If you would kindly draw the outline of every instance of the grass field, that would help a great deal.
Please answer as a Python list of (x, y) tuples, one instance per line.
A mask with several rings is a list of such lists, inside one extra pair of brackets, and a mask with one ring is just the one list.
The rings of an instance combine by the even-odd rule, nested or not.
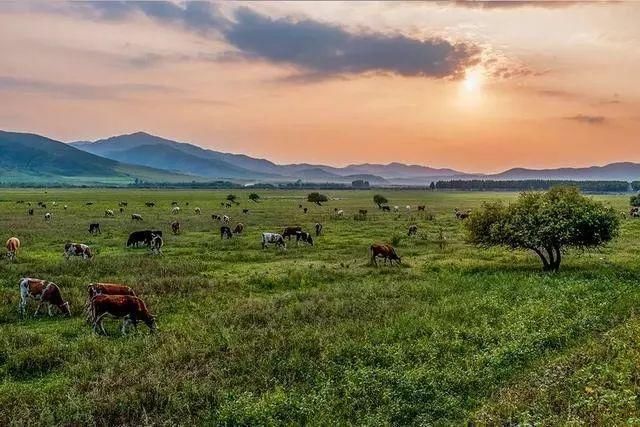
[[(462, 224), (454, 218), (453, 208), (476, 208), (483, 200), (515, 198), (516, 194), (383, 191), (393, 205), (402, 206), (400, 214), (379, 212), (372, 203), (373, 191), (325, 191), (333, 199), (322, 208), (305, 203), (306, 192), (262, 191), (260, 204), (247, 201), (248, 192), (234, 190), (242, 204), (229, 209), (219, 207), (228, 191), (50, 190), (4, 190), (0, 192), (0, 238), (19, 237), (23, 244), (17, 262), (0, 261), (0, 425), (244, 425), (305, 424), (324, 425), (491, 424), (513, 423), (617, 425), (640, 422), (640, 316), (634, 312), (640, 304), (640, 269), (637, 252), (640, 221), (623, 220), (620, 237), (600, 252), (568, 255), (559, 274), (542, 274), (538, 258), (530, 253), (479, 249), (465, 244)], [(84, 321), (81, 313), (88, 282), (105, 281), (131, 285), (157, 316), (159, 333), (151, 336), (144, 325), (122, 338), (117, 321), (108, 322), (109, 337), (97, 336)], [(73, 318), (18, 317), (18, 281), (23, 275), (51, 280), (60, 286), (74, 313)], [(260, 232), (281, 230), (284, 225), (300, 225), (311, 231), (316, 220), (324, 223), (324, 233), (312, 248), (290, 244), (287, 251), (260, 248)], [(153, 257), (144, 249), (124, 248), (129, 231), (156, 227), (165, 230), (164, 256)], [(375, 241), (395, 242), (404, 263), (399, 267), (370, 267), (367, 247)], [(244, 236), (223, 242), (211, 213), (224, 213), (247, 227)], [(69, 240), (90, 244), (97, 253), (92, 261), (62, 259), (62, 246)], [(54, 220), (45, 224), (42, 208), (31, 218), (16, 200), (48, 202)], [(598, 196), (622, 211), (629, 204), (626, 196)], [(86, 233), (89, 222), (101, 222), (102, 234), (94, 237)], [(168, 224), (178, 217), (183, 233), (173, 237)], [(353, 216), (360, 208), (370, 210), (367, 221), (355, 221)], [(406, 238), (407, 226), (418, 223), (418, 237)], [(116, 213), (119, 199), (129, 203), (125, 216)], [(131, 223), (130, 213), (143, 214), (144, 224)], [(174, 200), (183, 208), (178, 216), (169, 214)], [(334, 207), (346, 210), (343, 219), (332, 218)], [(103, 218), (104, 209), (115, 209), (116, 218)], [(427, 204), (427, 213), (416, 213), (416, 204)], [(297, 207), (300, 202), (311, 209), (306, 215)], [(144, 208), (144, 201), (156, 201), (156, 208)], [(441, 231), (447, 240), (444, 246), (439, 243)]]

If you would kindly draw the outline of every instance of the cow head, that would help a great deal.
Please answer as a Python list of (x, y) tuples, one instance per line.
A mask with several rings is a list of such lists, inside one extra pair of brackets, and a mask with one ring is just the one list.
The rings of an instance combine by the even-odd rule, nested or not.
[(68, 301), (64, 301), (61, 305), (58, 306), (63, 315), (67, 317), (71, 317), (70, 305)]
[(155, 316), (150, 314), (148, 317), (149, 318), (144, 319), (145, 324), (149, 327), (150, 331), (153, 333), (157, 332), (157, 327), (156, 318)]

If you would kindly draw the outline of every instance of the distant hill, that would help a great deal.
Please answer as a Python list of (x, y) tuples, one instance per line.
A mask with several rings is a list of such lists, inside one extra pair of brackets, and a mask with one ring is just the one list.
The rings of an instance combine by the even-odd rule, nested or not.
[(0, 131), (0, 182), (46, 182), (51, 180), (87, 183), (124, 183), (131, 182), (137, 179), (146, 181), (163, 182), (189, 181), (196, 178), (190, 176), (175, 174), (162, 170), (126, 164), (82, 151), (61, 142), (35, 134)]
[(498, 174), (489, 175), (484, 178), (489, 179), (513, 180), (536, 179), (561, 180), (616, 180), (631, 181), (640, 179), (640, 164), (627, 162), (621, 162), (619, 163), (614, 163), (603, 166), (596, 166), (581, 168), (540, 169), (540, 170), (520, 168), (514, 168)]

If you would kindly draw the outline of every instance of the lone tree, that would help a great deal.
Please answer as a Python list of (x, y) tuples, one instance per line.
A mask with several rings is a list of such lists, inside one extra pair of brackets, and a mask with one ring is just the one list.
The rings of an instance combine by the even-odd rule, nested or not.
[(317, 204), (318, 206), (322, 206), (322, 203), (328, 201), (328, 197), (323, 194), (317, 192), (313, 192), (313, 193), (308, 194), (307, 201), (313, 203)]
[(249, 196), (249, 200), (250, 200), (257, 203), (260, 199), (260, 196), (256, 193), (251, 193)]
[(527, 249), (533, 251), (540, 257), (545, 271), (559, 271), (562, 255), (569, 248), (585, 249), (596, 248), (606, 243), (616, 236), (619, 226), (619, 219), (614, 210), (601, 203), (581, 195), (576, 187), (556, 187), (545, 193), (522, 193), (515, 203), (506, 206), (500, 202), (485, 203), (481, 209), (473, 213), (465, 224), (470, 242), (484, 247), (502, 246), (514, 249)]
[(237, 196), (233, 194), (229, 194), (228, 196), (227, 194), (226, 200), (230, 202), (235, 204), (239, 204), (240, 203), (236, 201), (237, 197)]
[(640, 207), (640, 194), (633, 196), (630, 197), (630, 205), (633, 207)]
[(388, 200), (383, 196), (379, 194), (377, 194), (373, 196), (373, 200), (374, 202), (378, 207), (380, 210), (382, 207), (382, 205), (384, 205), (388, 203)]

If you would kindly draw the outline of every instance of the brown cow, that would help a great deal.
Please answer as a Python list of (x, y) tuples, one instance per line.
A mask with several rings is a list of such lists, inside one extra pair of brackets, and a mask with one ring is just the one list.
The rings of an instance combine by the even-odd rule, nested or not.
[(283, 238), (288, 238), (290, 241), (292, 236), (296, 236), (297, 232), (302, 232), (302, 227), (300, 226), (287, 226), (289, 227), (285, 227), (283, 232), (282, 235)]
[(418, 211), (425, 211), (426, 207), (426, 205), (418, 205), (417, 208)]
[(418, 230), (418, 226), (414, 224), (415, 225), (410, 225), (408, 231), (408, 236), (412, 236), (416, 235)]
[(180, 224), (178, 221), (174, 221), (171, 223), (171, 227), (174, 234), (179, 234), (180, 230)]
[(454, 209), (454, 210), (456, 218), (460, 220), (462, 220), (466, 219), (470, 216), (471, 212), (471, 210), (463, 211), (461, 211), (457, 208)]
[(242, 234), (243, 230), (244, 230), (244, 226), (242, 223), (238, 223), (233, 230), (233, 233), (236, 234)]
[(370, 246), (371, 260), (372, 264), (378, 266), (376, 258), (381, 257), (385, 259), (385, 265), (388, 259), (392, 266), (394, 261), (398, 261), (396, 262), (401, 263), (401, 258), (397, 254), (392, 246), (387, 244), (374, 244)]
[(85, 308), (87, 315), (87, 321), (92, 323), (95, 320), (94, 315), (91, 311), (91, 302), (94, 297), (98, 295), (125, 295), (136, 296), (136, 295), (132, 288), (126, 285), (107, 283), (89, 283), (87, 290), (87, 300)]
[(51, 282), (39, 279), (27, 278), (22, 278), (19, 283), (20, 294), (21, 298), (20, 305), (20, 311), (24, 316), (28, 299), (38, 300), (39, 303), (35, 312), (34, 316), (38, 315), (42, 303), (47, 303), (49, 317), (53, 315), (51, 310), (52, 306), (58, 307), (62, 314), (66, 316), (71, 316), (68, 302), (63, 300), (59, 287), (55, 284)]
[(135, 329), (139, 320), (143, 321), (149, 328), (151, 332), (156, 332), (156, 326), (155, 318), (148, 310), (143, 300), (135, 296), (129, 295), (109, 295), (99, 294), (94, 297), (91, 302), (91, 313), (93, 313), (93, 328), (96, 333), (106, 334), (103, 323), (104, 319), (107, 315), (117, 318), (122, 318), (123, 320), (121, 331), (124, 336), (127, 325), (131, 323)]
[(12, 237), (7, 240), (6, 244), (7, 254), (7, 258), (11, 260), (15, 260), (17, 256), (17, 253), (19, 249), (21, 244), (19, 239), (15, 237)]

